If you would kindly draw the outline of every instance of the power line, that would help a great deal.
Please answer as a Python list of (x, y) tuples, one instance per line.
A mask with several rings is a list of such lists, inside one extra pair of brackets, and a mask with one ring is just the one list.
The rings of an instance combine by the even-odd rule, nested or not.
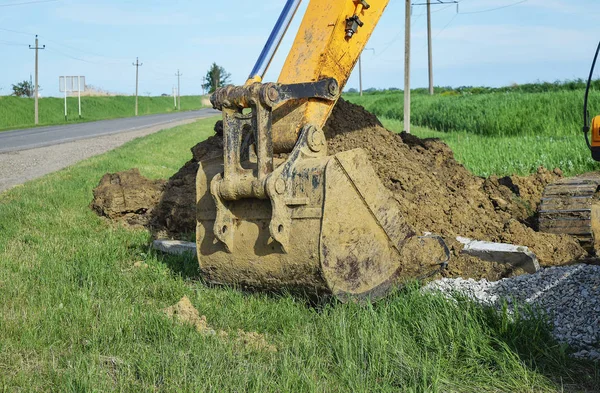
[(459, 12), (459, 13), (464, 15), (469, 14), (473, 14), (484, 13), (498, 10), (507, 8), (521, 4), (526, 2), (529, 0), (522, 0), (520, 1), (506, 5), (490, 9), (483, 10), (479, 11), (463, 12)]
[(435, 13), (443, 11), (454, 6), (454, 4), (450, 3), (452, 4), (445, 6), (447, 7), (443, 7), (434, 11), (431, 11), (432, 14)]
[[(118, 64), (127, 62), (123, 59), (114, 58), (89, 51), (76, 48), (50, 39), (46, 39), (47, 41), (55, 44), (69, 49), (75, 51), (114, 61), (104, 62), (92, 61), (86, 60), (76, 56), (65, 53), (55, 49), (51, 50), (53, 52), (72, 59), (92, 64)], [(35, 36), (36, 34), (26, 32), (17, 30), (4, 28), (0, 27), (0, 30), (24, 35)], [(59, 0), (52, 0), (57, 1)]]
[[(114, 58), (107, 56), (106, 56), (93, 52), (73, 47), (53, 40), (47, 39), (46, 38), (47, 41), (78, 52), (95, 56), (107, 59), (118, 60), (123, 62), (124, 64), (125, 60), (123, 59)], [(84, 61), (86, 60), (81, 60)]]
[(436, 34), (434, 37), (435, 38), (437, 38), (444, 30), (450, 26), (450, 25), (456, 18), (459, 14), (454, 14), (453, 16), (447, 24), (438, 32)]
[(0, 40), (0, 44), (8, 45), (13, 46), (29, 46), (26, 44), (16, 42)]
[[(392, 46), (395, 42), (401, 38), (404, 32), (400, 31), (384, 48), (382, 51), (378, 52), (378, 54), (374, 56), (376, 58), (380, 57), (384, 52)], [(425, 11), (422, 12), (415, 17), (413, 18), (413, 22), (417, 22), (425, 13)]]
[(412, 6), (419, 5), (434, 5), (451, 4), (456, 4), (460, 1), (453, 0), (451, 1), (447, 1), (437, 0), (437, 3), (415, 3), (411, 4)]
[(78, 57), (73, 56), (57, 50), (48, 48), (49, 51), (63, 56), (75, 60), (91, 64), (101, 64), (101, 63), (89, 61)]
[[(382, 51), (378, 52), (378, 54), (374, 58), (378, 58), (384, 53), (396, 42), (401, 38), (404, 32), (400, 31), (384, 48)], [(469, 0), (460, 0), (460, 1), (449, 3), (433, 3), (436, 4), (451, 4), (447, 6), (434, 11), (431, 11), (432, 14), (438, 12), (443, 11), (449, 8), (454, 6), (454, 4), (463, 3), (461, 2), (468, 1)], [(423, 11), (415, 17), (413, 18), (412, 22), (414, 23), (418, 21), (424, 14), (425, 16), (426, 11)]]
[[(505, 5), (500, 7), (478, 11), (464, 12), (460, 12), (459, 8), (456, 13), (455, 13), (448, 23), (439, 31), (435, 34), (434, 38), (436, 38), (449, 27), (451, 23), (455, 20), (458, 15), (462, 15), (475, 14), (495, 11), (514, 6), (527, 2), (529, 0), (520, 0), (520, 1), (510, 4)], [(379, 57), (397, 41), (402, 36), (402, 32), (399, 32), (384, 48), (383, 50), (378, 53), (376, 57)], [(431, 12), (432, 13), (439, 12), (447, 9), (451, 7), (456, 3), (458, 9), (458, 5), (470, 0), (459, 0), (445, 7)], [(423, 12), (416, 17), (414, 21), (418, 20), (425, 13)], [(441, 4), (439, 3), (432, 3), (432, 5)], [(416, 5), (421, 5), (419, 4), (413, 4)]]
[(19, 34), (27, 35), (31, 36), (35, 36), (36, 35), (31, 33), (19, 31), (0, 27), (0, 30), (14, 33)]
[(15, 6), (33, 4), (46, 3), (60, 1), (58, 0), (36, 0), (32, 1), (18, 3), (2, 4), (0, 4), (0, 7), (4, 7)]

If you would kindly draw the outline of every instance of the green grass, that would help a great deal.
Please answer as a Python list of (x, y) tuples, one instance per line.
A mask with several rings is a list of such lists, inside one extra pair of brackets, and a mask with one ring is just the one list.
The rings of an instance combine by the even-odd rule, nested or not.
[[(535, 172), (538, 167), (543, 166), (550, 169), (559, 168), (568, 176), (600, 170), (600, 164), (592, 160), (590, 153), (581, 134), (558, 136), (533, 136), (529, 135), (500, 137), (478, 135), (462, 131), (448, 132), (435, 131), (422, 127), (415, 126), (410, 129), (412, 133), (422, 138), (439, 138), (451, 147), (457, 160), (473, 173), (480, 176), (497, 175), (501, 176), (514, 174), (527, 175)], [(403, 131), (403, 122), (394, 119), (380, 118), (386, 128), (398, 132)]]
[[(78, 99), (74, 97), (67, 98), (68, 116), (68, 123), (86, 121), (90, 121), (135, 116), (135, 96), (114, 96), (110, 97), (81, 97), (82, 113), (82, 120), (78, 116)], [(9, 129), (34, 127), (34, 99), (5, 96), (0, 96), (0, 131)], [(64, 98), (40, 98), (39, 103), (39, 119), (40, 125), (65, 124), (64, 111)], [(145, 97), (139, 96), (138, 111), (139, 115), (166, 113), (175, 111), (172, 97)], [(181, 110), (192, 110), (202, 108), (201, 96), (181, 96)]]
[[(514, 92), (498, 92), (449, 96), (441, 94), (436, 95), (416, 94), (412, 96), (411, 119), (414, 134), (421, 137), (433, 137), (442, 139), (453, 149), (456, 158), (475, 174), (482, 176), (519, 174), (524, 175), (532, 173), (540, 166), (562, 169), (567, 176), (600, 169), (599, 165), (592, 160), (581, 131), (583, 91), (566, 89), (539, 93)], [(344, 95), (348, 100), (361, 105), (378, 116), (387, 128), (399, 132), (403, 130), (403, 112), (401, 92), (381, 92), (361, 96), (354, 94)], [(599, 100), (591, 100), (590, 114), (600, 114)]]
[[(143, 230), (129, 230), (99, 219), (88, 207), (94, 187), (103, 173), (138, 167), (144, 175), (154, 178), (171, 176), (190, 156), (189, 148), (212, 132), (213, 118), (132, 141), (118, 149), (0, 194), (0, 391), (80, 391), (301, 392), (528, 392), (600, 390), (598, 365), (568, 359), (566, 350), (549, 337), (544, 317), (514, 318), (492, 312), (464, 300), (454, 303), (437, 296), (421, 294), (415, 284), (374, 305), (320, 303), (315, 306), (288, 295), (249, 294), (226, 288), (209, 288), (198, 278), (196, 262), (185, 258), (167, 258), (148, 251), (149, 234)], [(201, 336), (192, 328), (172, 321), (160, 310), (177, 302), (185, 294), (216, 329), (258, 331), (279, 349), (277, 353), (266, 353), (238, 347), (231, 341)], [(142, 259), (150, 268), (138, 269), (132, 265)]]
[[(584, 90), (537, 93), (518, 93), (520, 92), (453, 96), (416, 94), (412, 96), (411, 117), (412, 124), (444, 132), (464, 131), (474, 135), (495, 136), (540, 136), (559, 137), (576, 135), (581, 137)], [(378, 116), (398, 120), (403, 120), (402, 92), (391, 92), (361, 96), (350, 94), (345, 96), (349, 101), (362, 105), (368, 110)], [(591, 92), (590, 111), (591, 115), (600, 114), (600, 101), (596, 99), (597, 93)]]
[[(539, 81), (532, 83), (517, 84), (515, 83), (508, 86), (497, 87), (481, 86), (462, 86), (458, 87), (444, 86), (435, 86), (435, 90), (436, 94), (449, 95), (465, 95), (496, 93), (511, 93), (515, 92), (528, 93), (554, 92), (559, 91), (564, 91), (585, 90), (588, 81), (580, 78), (569, 80), (559, 80), (552, 82), (545, 82)], [(389, 92), (402, 92), (402, 90), (397, 88), (379, 89), (370, 88), (363, 91), (368, 95)], [(428, 88), (416, 88), (411, 90), (412, 94), (429, 94)], [(593, 79), (590, 85), (591, 89), (597, 90), (600, 89), (600, 79)], [(354, 90), (352, 94), (357, 94), (356, 89), (349, 89)]]

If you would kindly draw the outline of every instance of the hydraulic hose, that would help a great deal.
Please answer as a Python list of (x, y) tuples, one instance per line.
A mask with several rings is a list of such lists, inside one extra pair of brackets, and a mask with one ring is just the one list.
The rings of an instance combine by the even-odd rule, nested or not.
[(589, 149), (592, 149), (589, 139), (590, 121), (589, 117), (588, 104), (589, 91), (591, 86), (592, 79), (596, 64), (600, 51), (600, 43), (599, 43), (593, 60), (589, 76), (587, 83), (586, 90), (584, 98), (584, 118), (583, 116), (584, 122), (583, 130), (585, 137), (586, 143)]
[(264, 47), (248, 79), (249, 81), (253, 80), (257, 81), (262, 80), (272, 61), (282, 40), (286, 33), (301, 2), (301, 0), (287, 0), (287, 1)]

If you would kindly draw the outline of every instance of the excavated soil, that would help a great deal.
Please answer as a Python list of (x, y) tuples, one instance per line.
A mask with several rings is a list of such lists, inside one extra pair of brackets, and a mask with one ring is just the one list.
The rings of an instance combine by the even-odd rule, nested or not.
[(196, 196), (195, 181), (199, 161), (221, 156), (223, 149), (222, 132), (222, 127), (219, 131), (220, 124), (214, 127), (217, 134), (198, 144), (191, 149), (192, 157), (179, 171), (168, 180), (162, 197), (155, 210), (152, 225), (157, 236), (177, 238), (195, 233), (195, 210)]
[[(416, 233), (432, 232), (443, 236), (449, 244), (453, 255), (447, 275), (478, 278), (498, 279), (515, 273), (508, 266), (486, 262), (459, 254), (462, 247), (454, 240), (457, 235), (474, 239), (510, 243), (527, 246), (538, 256), (541, 264), (546, 266), (568, 264), (587, 255), (573, 237), (534, 232), (535, 215), (544, 187), (563, 176), (559, 169), (552, 171), (541, 168), (532, 176), (491, 177), (486, 179), (475, 176), (454, 159), (453, 153), (447, 145), (436, 139), (421, 139), (408, 134), (395, 134), (385, 129), (376, 117), (359, 106), (340, 99), (324, 129), (328, 141), (329, 155), (360, 147), (368, 152), (373, 166), (384, 186), (393, 192), (409, 225), (413, 227)], [(193, 157), (166, 183), (160, 203), (153, 209), (152, 229), (159, 236), (180, 237), (195, 231), (195, 178), (199, 161), (220, 156), (223, 148), (219, 124), (216, 125), (216, 135), (191, 148)]]
[[(449, 269), (452, 275), (498, 278), (511, 273), (506, 266), (482, 263), (475, 259), (457, 255), (461, 247), (453, 240), (457, 236), (469, 237), (474, 239), (510, 243), (527, 246), (537, 255), (542, 265), (559, 265), (569, 263), (587, 254), (571, 236), (560, 236), (536, 232), (526, 224), (531, 223), (545, 185), (558, 179), (562, 174), (557, 170), (551, 172), (541, 168), (532, 176), (483, 179), (473, 175), (454, 159), (451, 149), (441, 141), (433, 139), (422, 139), (406, 134), (394, 134), (375, 123), (355, 131), (337, 133), (328, 141), (329, 153), (333, 154), (355, 148), (364, 148), (370, 155), (372, 164), (384, 185), (393, 192), (402, 209), (405, 218), (417, 233), (432, 232), (441, 235), (449, 242), (455, 254)], [(351, 110), (357, 110), (355, 106), (343, 105)]]
[(264, 335), (256, 332), (249, 332), (239, 329), (235, 334), (231, 334), (224, 330), (215, 331), (208, 323), (205, 315), (200, 315), (199, 311), (195, 308), (187, 296), (183, 296), (178, 303), (162, 310), (167, 316), (176, 320), (180, 323), (190, 325), (194, 327), (199, 334), (206, 336), (216, 336), (220, 340), (231, 340), (236, 347), (241, 347), (252, 351), (277, 352), (277, 347), (269, 343)]
[(114, 220), (120, 220), (130, 225), (147, 225), (152, 215), (152, 211), (159, 202), (163, 194), (163, 190), (166, 183), (166, 180), (150, 180), (142, 176), (137, 168), (134, 168), (129, 170), (113, 174), (109, 173), (105, 174), (101, 179), (98, 185), (93, 191), (94, 198), (90, 206), (98, 215)]

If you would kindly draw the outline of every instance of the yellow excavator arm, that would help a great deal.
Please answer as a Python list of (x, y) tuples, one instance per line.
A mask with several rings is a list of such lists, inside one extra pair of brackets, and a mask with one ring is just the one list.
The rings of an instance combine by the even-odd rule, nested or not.
[[(342, 92), (362, 52), (390, 0), (340, 0), (336, 1), (310, 0), (297, 35), (278, 79), (278, 83), (287, 84), (306, 82), (314, 82), (327, 78), (335, 78)], [(273, 136), (276, 145), (280, 144), (288, 146), (296, 141), (300, 129), (298, 124), (312, 124), (318, 127), (323, 127), (329, 116), (336, 101), (325, 101), (318, 99), (308, 99), (308, 102), (296, 103), (291, 112), (289, 107), (282, 108), (285, 115), (278, 116), (276, 109)]]

